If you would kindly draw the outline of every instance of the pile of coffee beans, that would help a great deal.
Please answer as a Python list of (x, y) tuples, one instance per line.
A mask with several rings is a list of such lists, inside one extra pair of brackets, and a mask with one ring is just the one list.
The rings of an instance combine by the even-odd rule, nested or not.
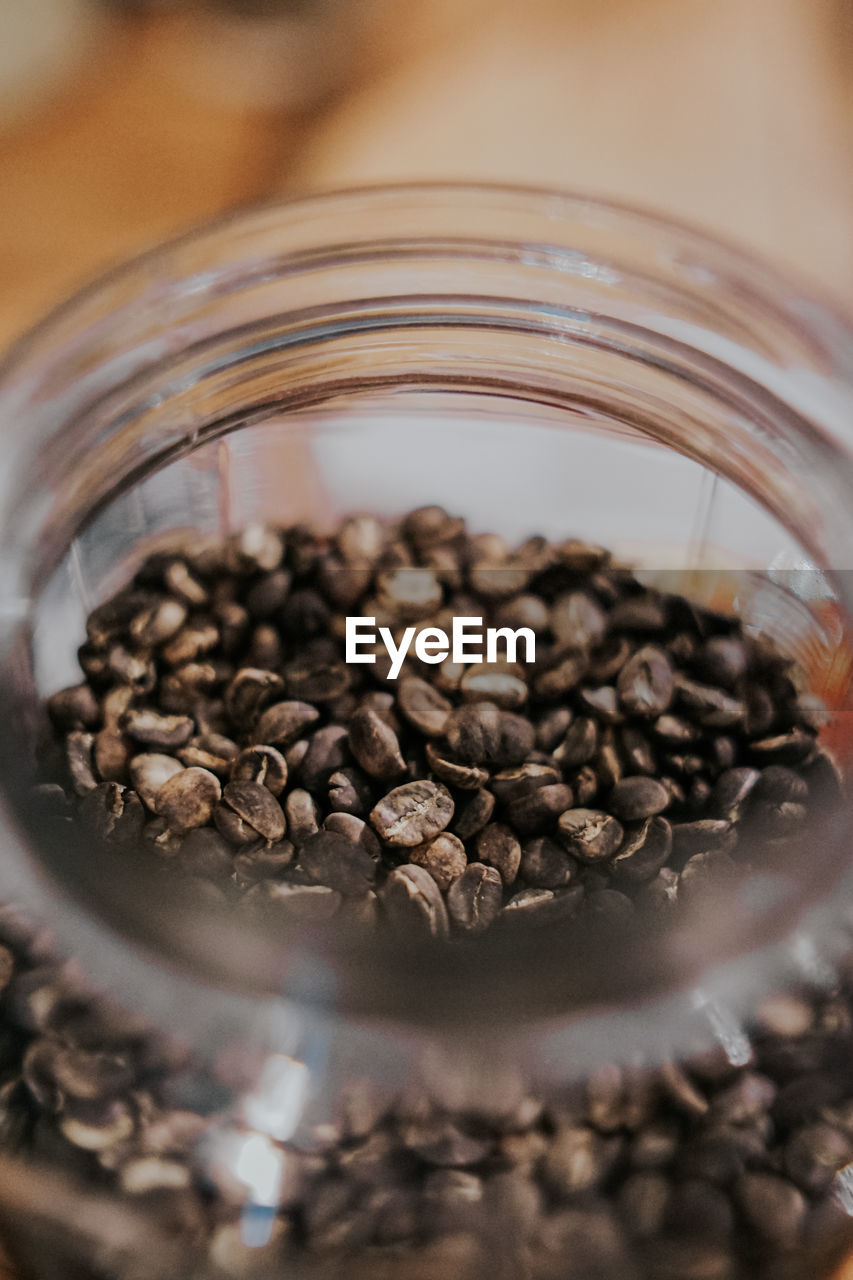
[[(820, 1280), (850, 1237), (849, 1220), (833, 1194), (833, 1178), (853, 1157), (853, 966), (833, 991), (791, 993), (766, 1000), (751, 1030), (751, 1059), (734, 1066), (721, 1048), (658, 1066), (603, 1066), (584, 1082), (561, 1089), (483, 1091), (465, 1105), (450, 1105), (422, 1081), (395, 1097), (373, 1085), (354, 1081), (329, 1119), (283, 1151), (282, 1201), (259, 1249), (246, 1242), (244, 1187), (217, 1154), (217, 1138), (241, 1124), (240, 1102), (222, 1079), (202, 1081), (196, 1065), (132, 1015), (86, 993), (70, 967), (55, 962), (40, 937), (9, 909), (0, 911), (1, 1048), (0, 1148), (59, 1166), (83, 1186), (107, 1196), (98, 1219), (107, 1230), (112, 1195), (150, 1216), (151, 1232), (184, 1239), (203, 1280), (269, 1280), (290, 1275), (480, 1280), (484, 1274), (545, 1280)], [(106, 1272), (91, 1264), (97, 1280), (124, 1280), (115, 1258)], [(72, 1272), (89, 1280), (78, 1260)]]
[[(63, 759), (53, 765), (51, 803), (67, 804), (92, 834), (116, 845), (139, 840), (185, 874), (210, 880), (228, 896), (290, 918), (343, 919), (437, 937), (477, 935), (494, 925), (530, 924), (574, 917), (627, 919), (638, 902), (666, 908), (802, 829), (838, 784), (835, 767), (816, 739), (826, 714), (791, 662), (765, 638), (745, 635), (738, 621), (645, 585), (596, 545), (535, 537), (512, 549), (494, 534), (470, 535), (461, 520), (430, 506), (393, 523), (362, 515), (345, 519), (332, 537), (299, 526), (284, 531), (260, 527), (148, 557), (129, 586), (91, 613), (79, 656), (85, 680), (48, 701)], [(386, 648), (375, 645), (375, 663), (345, 662), (346, 618), (367, 616), (398, 638), (405, 627), (452, 629), (454, 617), (482, 618), (484, 627), (528, 629), (536, 636), (535, 660), (433, 664), (408, 655), (395, 680)]]
[[(346, 922), (359, 928), (450, 940), (557, 921), (626, 921), (642, 910), (665, 912), (784, 846), (839, 794), (839, 771), (817, 738), (827, 715), (792, 661), (733, 619), (647, 585), (596, 545), (532, 538), (515, 548), (431, 506), (392, 522), (354, 515), (329, 536), (312, 529), (252, 527), (226, 539), (198, 539), (148, 557), (129, 585), (91, 614), (79, 656), (83, 682), (52, 695), (38, 799), (115, 850), (142, 843), (163, 869), (242, 909), (286, 921)], [(192, 1239), (212, 1278), (287, 1274), (295, 1259), (350, 1276), (478, 1279), (486, 1270), (531, 1280), (740, 1280), (783, 1275), (813, 1280), (844, 1233), (833, 1179), (853, 1157), (853, 983), (769, 1000), (751, 1029), (751, 1060), (735, 1066), (721, 1049), (679, 1063), (608, 1065), (577, 1085), (452, 1106), (421, 1084), (393, 1099), (368, 1086), (339, 1099), (339, 1114), (298, 1145), (281, 1145), (287, 1174), (269, 1242), (253, 1251), (241, 1235), (242, 1189), (210, 1155), (212, 1136), (241, 1123), (239, 1099), (226, 1075), (196, 1095), (200, 1069), (131, 1016), (83, 992), (12, 913), (0, 914), (3, 1072), (0, 1087), (0, 1143), (63, 1163), (77, 1176), (145, 1205), (157, 1227)], [(481, 618), (484, 628), (529, 628), (536, 636), (536, 659), (457, 664), (419, 661), (412, 646), (395, 680), (387, 650), (376, 644), (374, 664), (345, 662), (346, 618), (372, 618), (399, 639), (405, 627), (452, 629), (454, 617)]]

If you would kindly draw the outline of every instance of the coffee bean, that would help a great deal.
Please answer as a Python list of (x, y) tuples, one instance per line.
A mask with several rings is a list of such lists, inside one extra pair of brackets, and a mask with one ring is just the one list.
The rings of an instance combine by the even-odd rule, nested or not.
[(474, 861), (450, 887), (447, 894), (447, 908), (451, 921), (463, 931), (472, 934), (483, 932), (497, 917), (501, 909), (503, 893), (500, 873), (492, 867)]
[(211, 819), (222, 794), (219, 781), (214, 774), (202, 768), (190, 767), (183, 770), (167, 780), (156, 793), (154, 809), (166, 822), (171, 831), (180, 832), (203, 826)]
[(718, 850), (726, 851), (732, 847), (736, 840), (736, 834), (729, 819), (713, 819), (709, 818), (690, 822), (676, 823), (672, 825), (673, 852), (676, 857), (689, 857), (696, 853), (703, 853)]
[(550, 889), (534, 887), (524, 889), (512, 895), (507, 901), (500, 915), (501, 922), (507, 925), (521, 925), (537, 927), (572, 918), (576, 915), (584, 899), (584, 889), (579, 885), (555, 891)]
[(101, 707), (91, 687), (84, 683), (60, 690), (48, 699), (47, 709), (52, 721), (57, 728), (65, 731), (94, 729), (99, 725), (101, 718)]
[(478, 861), (494, 867), (499, 873), (504, 884), (508, 886), (513, 884), (517, 876), (521, 858), (521, 845), (509, 827), (500, 823), (493, 823), (486, 826), (475, 838), (475, 845)]
[(444, 734), (448, 718), (454, 705), (432, 685), (426, 681), (414, 676), (408, 676), (400, 680), (398, 695), (399, 708), (404, 717), (417, 729), (427, 737), (439, 737)]
[(456, 879), (465, 871), (467, 864), (467, 857), (464, 844), (460, 838), (445, 831), (426, 844), (418, 846), (411, 850), (409, 857), (411, 863), (422, 867), (429, 872), (441, 891), (445, 892)]
[(300, 788), (295, 788), (286, 793), (284, 807), (287, 831), (290, 839), (298, 848), (319, 829), (319, 813), (316, 803), (309, 792)]
[(614, 877), (623, 882), (631, 884), (643, 883), (654, 878), (666, 863), (672, 851), (672, 830), (668, 821), (664, 817), (656, 816), (648, 818), (633, 830), (627, 831), (624, 840), (611, 864)]
[(329, 776), (350, 763), (351, 738), (346, 728), (339, 724), (331, 724), (315, 730), (311, 735), (307, 747), (298, 767), (300, 780), (305, 788), (312, 792), (317, 792), (327, 787)]
[(393, 730), (371, 708), (361, 707), (351, 717), (349, 723), (349, 746), (357, 762), (369, 776), (382, 779), (395, 778), (405, 771), (405, 763), (401, 754), (399, 741)]
[(559, 889), (571, 883), (577, 874), (577, 863), (550, 837), (538, 837), (526, 842), (523, 847), (519, 871), (523, 880), (533, 887), (547, 889)]
[(300, 863), (313, 882), (329, 886), (345, 896), (358, 895), (367, 891), (375, 882), (379, 859), (378, 855), (363, 843), (356, 842), (333, 830), (321, 830), (305, 839), (300, 848)]
[(673, 698), (675, 686), (675, 677), (667, 654), (662, 650), (652, 646), (646, 646), (635, 653), (625, 664), (619, 674), (616, 686), (622, 708), (627, 714), (656, 719), (666, 712)]
[(230, 772), (231, 781), (252, 781), (264, 786), (277, 798), (287, 784), (288, 772), (286, 761), (279, 751), (270, 746), (260, 745), (244, 749), (232, 762)]
[(788, 1252), (797, 1246), (804, 1226), (807, 1210), (806, 1202), (800, 1191), (789, 1181), (772, 1173), (748, 1172), (737, 1181), (734, 1191), (735, 1199), (746, 1225), (762, 1243), (781, 1252)]
[(382, 840), (393, 847), (413, 847), (431, 839), (449, 825), (454, 811), (453, 800), (444, 786), (428, 781), (417, 781), (404, 784), (387, 793), (371, 811), (370, 820)]
[(261, 838), (271, 843), (281, 839), (285, 834), (286, 828), (285, 816), (278, 802), (267, 789), (258, 782), (246, 781), (234, 781), (227, 784), (222, 793), (222, 799), (213, 812), (219, 832), (233, 844), (247, 844)]
[(350, 813), (360, 816), (367, 814), (372, 802), (372, 793), (367, 781), (357, 769), (348, 768), (336, 771), (330, 776), (328, 786), (328, 797), (331, 810)]
[(135, 741), (145, 746), (169, 750), (184, 746), (192, 736), (194, 727), (193, 721), (189, 716), (175, 715), (163, 715), (152, 709), (130, 708), (122, 718), (121, 726), (125, 733)]
[(671, 799), (665, 787), (654, 778), (643, 776), (622, 778), (614, 785), (609, 801), (609, 807), (613, 814), (623, 821), (634, 821), (657, 815), (667, 808)]
[(602, 811), (581, 808), (567, 810), (558, 818), (557, 833), (559, 839), (570, 854), (585, 863), (594, 863), (608, 859), (616, 852), (622, 841), (624, 833), (622, 826), (614, 817)]
[(853, 1145), (850, 1138), (829, 1124), (819, 1123), (800, 1128), (790, 1137), (785, 1147), (784, 1164), (785, 1172), (801, 1191), (811, 1196), (820, 1196), (829, 1192), (837, 1172), (849, 1163), (853, 1153)]
[(386, 916), (394, 930), (405, 936), (425, 935), (434, 938), (445, 938), (448, 932), (448, 917), (446, 908), (436, 881), (425, 867), (410, 863), (396, 868), (389, 873), (380, 895), (380, 900)]
[(275, 703), (262, 712), (254, 727), (253, 738), (256, 743), (281, 747), (295, 742), (320, 717), (317, 708), (305, 702), (291, 700)]
[(495, 806), (495, 797), (489, 790), (477, 789), (470, 798), (457, 803), (452, 828), (459, 839), (465, 841), (477, 834), (491, 819)]

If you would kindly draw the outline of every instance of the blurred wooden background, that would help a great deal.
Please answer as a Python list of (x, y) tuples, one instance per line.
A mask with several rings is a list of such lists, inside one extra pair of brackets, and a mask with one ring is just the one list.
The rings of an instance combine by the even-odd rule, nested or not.
[(853, 0), (527, 0), (423, 0), (415, 7), (384, 0), (329, 0), (277, 18), (235, 20), (220, 11), (161, 1), (150, 11), (90, 7), (96, 32), (84, 56), (0, 125), (0, 343), (5, 344), (95, 271), (219, 211), (271, 193), (417, 177), (483, 178), (582, 188), (667, 210), (753, 246), (853, 308)]

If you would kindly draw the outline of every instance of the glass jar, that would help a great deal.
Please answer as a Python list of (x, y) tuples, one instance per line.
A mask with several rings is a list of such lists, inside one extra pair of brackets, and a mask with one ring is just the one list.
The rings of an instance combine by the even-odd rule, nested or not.
[[(6, 725), (2, 781), (3, 899), (2, 937), (21, 954), (8, 987), (0, 1211), (14, 1250), (37, 1274), (102, 1276), (475, 1275), (733, 1280), (742, 1274), (825, 1275), (846, 1244), (853, 1086), (840, 1083), (853, 1055), (844, 970), (852, 898), (842, 809), (777, 863), (743, 875), (697, 909), (641, 933), (615, 926), (563, 964), (559, 931), (502, 936), (458, 949), (361, 938), (333, 928), (248, 924), (192, 882), (165, 893), (140, 864), (81, 849), (27, 803), (46, 696), (79, 678), (76, 655), (88, 613), (177, 535), (221, 535), (263, 522), (328, 527), (353, 510), (392, 517), (431, 502), (504, 539), (581, 537), (609, 548), (660, 588), (739, 615), (748, 632), (768, 632), (797, 657), (835, 714), (824, 738), (846, 762), (853, 578), (853, 333), (842, 317), (739, 253), (664, 221), (577, 196), (518, 190), (423, 186), (326, 196), (254, 209), (151, 253), (83, 292), (17, 345), (0, 372), (6, 463), (0, 481), (2, 697)], [(47, 1046), (109, 1052), (121, 1083), (74, 1111), (44, 1061)]]

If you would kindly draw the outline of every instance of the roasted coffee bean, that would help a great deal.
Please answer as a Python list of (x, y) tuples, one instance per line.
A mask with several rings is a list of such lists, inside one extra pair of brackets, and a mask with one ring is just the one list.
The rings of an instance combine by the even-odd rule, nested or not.
[(488, 928), (500, 913), (503, 897), (501, 876), (497, 869), (472, 861), (463, 873), (450, 887), (447, 894), (447, 908), (451, 921), (464, 932), (474, 934), (482, 932)]
[(474, 765), (461, 764), (449, 758), (432, 742), (428, 742), (425, 749), (426, 762), (430, 771), (449, 786), (465, 791), (477, 790), (485, 786), (489, 778), (488, 770)]
[(439, 784), (424, 780), (404, 784), (387, 793), (371, 811), (370, 820), (382, 840), (391, 846), (412, 848), (431, 839), (448, 826), (453, 816), (454, 804), (449, 792)]
[(611, 866), (614, 877), (619, 881), (630, 884), (642, 883), (653, 879), (667, 862), (672, 850), (672, 828), (664, 817), (656, 816), (648, 818), (633, 830), (628, 830), (618, 852), (613, 858)]
[(494, 766), (504, 768), (521, 763), (534, 746), (535, 732), (530, 721), (510, 712), (502, 711), (491, 702), (483, 702), (460, 707), (449, 716), (446, 731), (446, 740), (455, 759), (465, 764)]
[(576, 915), (584, 899), (584, 889), (579, 884), (568, 888), (557, 890), (534, 887), (524, 889), (512, 895), (507, 901), (500, 915), (501, 922), (507, 925), (523, 925), (537, 927), (572, 918)]
[(534, 691), (538, 699), (546, 701), (553, 701), (564, 698), (569, 692), (575, 689), (586, 675), (589, 668), (589, 659), (584, 653), (573, 653), (564, 657), (555, 665), (537, 675), (534, 679)]
[(218, 830), (230, 842), (236, 844), (248, 844), (260, 838), (270, 843), (282, 839), (286, 830), (285, 816), (279, 803), (266, 788), (256, 781), (234, 781), (228, 783), (223, 790), (221, 802), (215, 806), (214, 816)]
[(83, 796), (94, 789), (98, 784), (94, 766), (93, 754), (95, 735), (87, 732), (75, 730), (68, 733), (65, 740), (66, 763), (73, 790), (79, 796)]
[(155, 810), (166, 822), (170, 830), (180, 832), (203, 826), (210, 821), (223, 793), (218, 779), (214, 774), (203, 768), (191, 767), (183, 770), (167, 780), (155, 795)]
[(298, 770), (301, 783), (308, 791), (317, 792), (326, 788), (331, 775), (350, 763), (351, 755), (350, 750), (351, 740), (346, 728), (339, 724), (331, 724), (316, 730), (311, 734), (308, 745), (299, 765)]
[(586, 687), (579, 690), (578, 698), (584, 712), (591, 714), (601, 722), (605, 724), (620, 724), (624, 718), (619, 705), (619, 698), (614, 686), (602, 686), (600, 687)]
[(275, 703), (262, 712), (254, 727), (253, 739), (256, 743), (281, 747), (290, 745), (303, 735), (320, 717), (317, 708), (305, 702), (291, 700)]
[(331, 887), (345, 896), (354, 896), (366, 892), (375, 883), (379, 859), (378, 852), (374, 852), (362, 842), (353, 841), (335, 830), (321, 830), (306, 839), (300, 846), (300, 864), (314, 882)]
[(636, 821), (657, 815), (667, 808), (671, 798), (665, 787), (654, 778), (643, 776), (636, 776), (622, 779), (615, 784), (609, 798), (609, 807), (613, 814), (623, 821)]
[(113, 782), (105, 782), (88, 792), (81, 800), (78, 811), (81, 824), (96, 839), (109, 842), (116, 845), (133, 844), (139, 841), (145, 821), (145, 811), (136, 793), (120, 784)]
[(741, 817), (748, 800), (761, 776), (758, 770), (747, 767), (728, 768), (719, 775), (712, 790), (709, 803), (709, 813), (715, 818), (735, 822)]
[(394, 930), (404, 936), (427, 936), (440, 939), (446, 937), (448, 932), (448, 920), (447, 909), (436, 881), (426, 868), (410, 863), (396, 868), (390, 872), (381, 891), (380, 898), (385, 915)]
[(397, 736), (391, 728), (369, 707), (360, 707), (350, 718), (348, 728), (350, 749), (357, 762), (370, 777), (384, 779), (395, 778), (406, 771)]
[(411, 863), (422, 867), (430, 873), (441, 891), (445, 892), (456, 879), (465, 871), (467, 864), (467, 857), (464, 844), (457, 836), (445, 831), (426, 844), (418, 846), (411, 850), (409, 857)]
[(563, 783), (541, 787), (527, 795), (513, 800), (507, 807), (507, 816), (512, 827), (523, 836), (545, 831), (552, 828), (556, 819), (563, 813), (572, 807), (574, 800), (572, 789)]
[(616, 686), (621, 707), (628, 714), (655, 720), (669, 709), (675, 691), (675, 677), (670, 660), (665, 651), (653, 646), (647, 646), (637, 651), (625, 664), (620, 671)]
[(184, 746), (192, 736), (194, 728), (193, 720), (189, 716), (177, 715), (163, 715), (152, 709), (130, 708), (122, 718), (121, 727), (130, 738), (144, 746), (168, 751)]
[(784, 1168), (787, 1175), (805, 1194), (812, 1196), (820, 1196), (829, 1192), (837, 1172), (849, 1163), (853, 1152), (853, 1144), (850, 1137), (827, 1123), (818, 1123), (798, 1129), (789, 1139), (785, 1147)]
[(594, 863), (609, 859), (618, 849), (623, 839), (624, 833), (622, 826), (614, 817), (602, 811), (581, 808), (567, 810), (558, 819), (557, 836), (570, 854), (585, 863)]
[(427, 737), (439, 737), (444, 734), (448, 718), (454, 705), (438, 690), (431, 683), (414, 676), (408, 676), (400, 680), (398, 694), (398, 705), (403, 716), (417, 729)]
[(560, 846), (555, 840), (548, 837), (538, 837), (526, 842), (523, 847), (519, 871), (522, 879), (533, 887), (547, 889), (558, 889), (564, 887), (573, 881), (577, 873), (577, 864)]
[(239, 753), (239, 748), (231, 739), (217, 733), (205, 733), (194, 738), (178, 753), (180, 761), (187, 767), (200, 767), (215, 773), (222, 781), (231, 776), (233, 762)]
[(509, 886), (513, 884), (517, 876), (521, 858), (521, 845), (509, 827), (500, 823), (493, 823), (486, 826), (475, 838), (475, 847), (478, 861), (491, 866), (498, 870), (504, 885)]
[(453, 832), (460, 840), (465, 841), (477, 834), (491, 819), (495, 806), (495, 797), (491, 791), (482, 788), (475, 791), (471, 797), (457, 803), (452, 826)]
[(575, 801), (577, 807), (589, 807), (600, 791), (600, 787), (598, 777), (594, 769), (589, 766), (585, 766), (571, 777), (571, 783)]
[(281, 753), (272, 746), (260, 745), (247, 748), (238, 754), (231, 764), (230, 775), (232, 781), (251, 781), (264, 785), (276, 798), (280, 795), (288, 781), (288, 772), (287, 763)]
[(807, 1206), (802, 1193), (788, 1180), (771, 1173), (747, 1172), (736, 1182), (734, 1190), (735, 1200), (746, 1224), (760, 1242), (782, 1252), (794, 1249), (799, 1242), (806, 1218)]
[(147, 753), (143, 752), (135, 756), (130, 762), (129, 771), (132, 785), (148, 808), (156, 812), (155, 806), (156, 796), (166, 781), (183, 771), (184, 766), (175, 757), (161, 753)]
[(48, 699), (47, 708), (52, 721), (57, 728), (64, 731), (96, 729), (101, 719), (101, 706), (90, 686), (84, 683), (60, 690)]
[(286, 793), (283, 804), (286, 820), (286, 825), (289, 838), (298, 848), (303, 842), (319, 830), (319, 811), (317, 805), (309, 792), (300, 788), (294, 788)]
[(329, 778), (328, 789), (328, 797), (330, 810), (351, 813), (360, 817), (366, 815), (372, 803), (372, 792), (367, 780), (356, 768), (345, 768), (334, 772)]
[(714, 819), (708, 818), (690, 822), (675, 823), (672, 827), (673, 852), (676, 857), (689, 857), (696, 853), (702, 853), (719, 850), (728, 851), (736, 841), (736, 832), (729, 819)]

